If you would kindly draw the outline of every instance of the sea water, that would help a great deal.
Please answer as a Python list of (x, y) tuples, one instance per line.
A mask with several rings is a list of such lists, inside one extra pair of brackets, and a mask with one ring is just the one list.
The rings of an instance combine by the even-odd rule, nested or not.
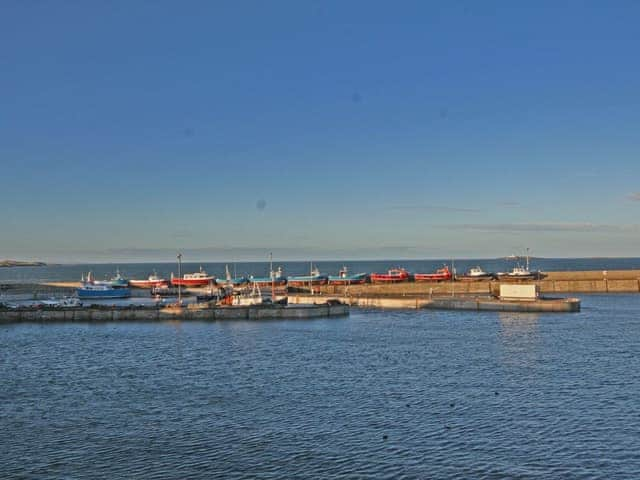
[(584, 295), (582, 312), (570, 314), (356, 310), (347, 318), (307, 320), (75, 324), (20, 324), (0, 326), (0, 478), (288, 479), (295, 478), (638, 478), (640, 474), (640, 314), (640, 295)]

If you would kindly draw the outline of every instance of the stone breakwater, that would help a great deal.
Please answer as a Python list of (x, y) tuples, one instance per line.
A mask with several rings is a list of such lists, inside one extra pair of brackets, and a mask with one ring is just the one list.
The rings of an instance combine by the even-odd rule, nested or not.
[(330, 296), (293, 295), (288, 297), (290, 304), (315, 302), (319, 302), (330, 298), (355, 307), (364, 308), (407, 309), (467, 310), (484, 311), (527, 312), (580, 312), (581, 302), (576, 298), (543, 298), (532, 300), (511, 301), (490, 297), (466, 297), (462, 296), (446, 297), (402, 296)]
[(324, 303), (320, 304), (280, 306), (244, 306), (191, 308), (171, 307), (160, 308), (150, 307), (98, 307), (76, 308), (52, 308), (48, 309), (38, 308), (4, 309), (0, 310), (0, 324), (27, 322), (120, 322), (143, 321), (208, 321), (233, 320), (301, 319), (307, 319), (345, 316), (349, 314), (349, 306), (343, 304)]

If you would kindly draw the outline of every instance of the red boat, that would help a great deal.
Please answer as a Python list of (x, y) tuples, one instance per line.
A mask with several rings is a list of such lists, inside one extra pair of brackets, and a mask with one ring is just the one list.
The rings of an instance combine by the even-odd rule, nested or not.
[(178, 278), (174, 277), (172, 272), (171, 279), (171, 283), (174, 285), (189, 286), (193, 287), (198, 286), (205, 286), (214, 281), (215, 277), (211, 275), (208, 275), (201, 267), (199, 272), (184, 274), (182, 278)]
[(373, 283), (388, 283), (401, 282), (408, 281), (410, 276), (408, 272), (404, 269), (400, 268), (396, 268), (394, 269), (390, 269), (387, 274), (375, 273), (370, 273), (370, 281)]
[(414, 273), (414, 281), (446, 281), (452, 279), (452, 273), (446, 265), (442, 268), (437, 270), (436, 273)]

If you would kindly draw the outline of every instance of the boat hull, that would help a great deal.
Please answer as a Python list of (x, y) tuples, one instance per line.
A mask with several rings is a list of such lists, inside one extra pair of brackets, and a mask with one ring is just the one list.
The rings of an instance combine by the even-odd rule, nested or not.
[(147, 280), (129, 280), (129, 286), (135, 288), (149, 288), (164, 287), (168, 286), (168, 281), (163, 279), (161, 280), (155, 280), (151, 281)]
[(371, 283), (394, 283), (405, 282), (409, 280), (409, 274), (403, 275), (399, 275), (377, 274), (370, 274)]
[(216, 285), (220, 286), (224, 286), (231, 285), (235, 287), (245, 285), (249, 283), (249, 279), (243, 277), (241, 278), (236, 278), (228, 280), (229, 279), (216, 279), (215, 281)]
[(414, 276), (414, 281), (419, 282), (427, 282), (432, 281), (430, 282), (436, 281), (434, 282), (443, 281), (449, 281), (453, 278), (451, 274), (427, 274), (415, 273)]
[(532, 274), (524, 275), (500, 274), (498, 274), (498, 279), (501, 281), (521, 281), (538, 280), (543, 279), (545, 275), (537, 273), (530, 273)]
[(127, 298), (131, 297), (131, 292), (129, 288), (121, 288), (105, 290), (90, 290), (78, 288), (77, 293), (78, 298), (83, 299), (112, 299)]
[(464, 275), (457, 275), (456, 278), (457, 281), (464, 281), (468, 282), (481, 281), (485, 281), (492, 280), (496, 278), (495, 275), (491, 274), (479, 275), (466, 275), (462, 274)]
[(294, 287), (303, 287), (311, 285), (313, 286), (326, 285), (328, 282), (328, 276), (312, 276), (314, 277), (306, 276), (300, 276), (298, 277), (287, 277), (287, 285)]
[(362, 284), (366, 282), (368, 276), (365, 272), (361, 274), (350, 275), (344, 276), (336, 276), (330, 275), (328, 278), (328, 283), (334, 285), (345, 285)]
[(256, 278), (250, 279), (250, 283), (255, 285), (261, 288), (269, 288), (273, 285), (275, 287), (283, 287), (287, 285), (287, 278), (277, 278), (273, 280), (266, 277), (262, 277), (260, 278)]
[(172, 285), (176, 286), (180, 285), (181, 286), (197, 287), (198, 286), (206, 286), (210, 283), (214, 281), (214, 277), (205, 277), (207, 278), (189, 279), (185, 279), (173, 278), (171, 281)]

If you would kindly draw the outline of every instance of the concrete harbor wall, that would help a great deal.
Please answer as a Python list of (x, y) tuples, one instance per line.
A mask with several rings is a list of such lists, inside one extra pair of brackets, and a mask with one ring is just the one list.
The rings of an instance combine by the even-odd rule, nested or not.
[[(536, 284), (539, 288), (541, 293), (547, 294), (562, 293), (640, 293), (640, 270), (629, 270), (627, 271), (586, 271), (564, 272), (548, 272), (546, 277), (541, 280), (522, 282), (529, 284)], [(406, 282), (386, 284), (368, 284), (344, 286), (338, 285), (328, 285), (317, 287), (322, 294), (345, 294), (357, 296), (368, 295), (449, 295), (453, 294), (468, 295), (489, 295), (498, 293), (500, 282), (496, 281), (482, 280), (484, 281), (428, 282)]]
[(576, 298), (542, 298), (534, 300), (503, 300), (491, 297), (473, 296), (434, 297), (412, 296), (359, 296), (353, 295), (343, 296), (329, 294), (325, 296), (299, 295), (289, 296), (289, 304), (320, 302), (324, 301), (328, 298), (332, 298), (349, 305), (361, 308), (414, 309), (421, 309), (425, 308), (432, 309), (458, 310), (529, 312), (575, 312), (580, 311), (581, 301)]
[(276, 319), (306, 319), (345, 316), (349, 314), (349, 306), (344, 304), (324, 304), (313, 305), (271, 306), (267, 307), (255, 306), (241, 306), (198, 308), (147, 308), (143, 307), (81, 308), (60, 308), (40, 309), (32, 308), (0, 310), (0, 324), (27, 322), (120, 322), (143, 321), (147, 322), (176, 320), (185, 321), (251, 320)]

